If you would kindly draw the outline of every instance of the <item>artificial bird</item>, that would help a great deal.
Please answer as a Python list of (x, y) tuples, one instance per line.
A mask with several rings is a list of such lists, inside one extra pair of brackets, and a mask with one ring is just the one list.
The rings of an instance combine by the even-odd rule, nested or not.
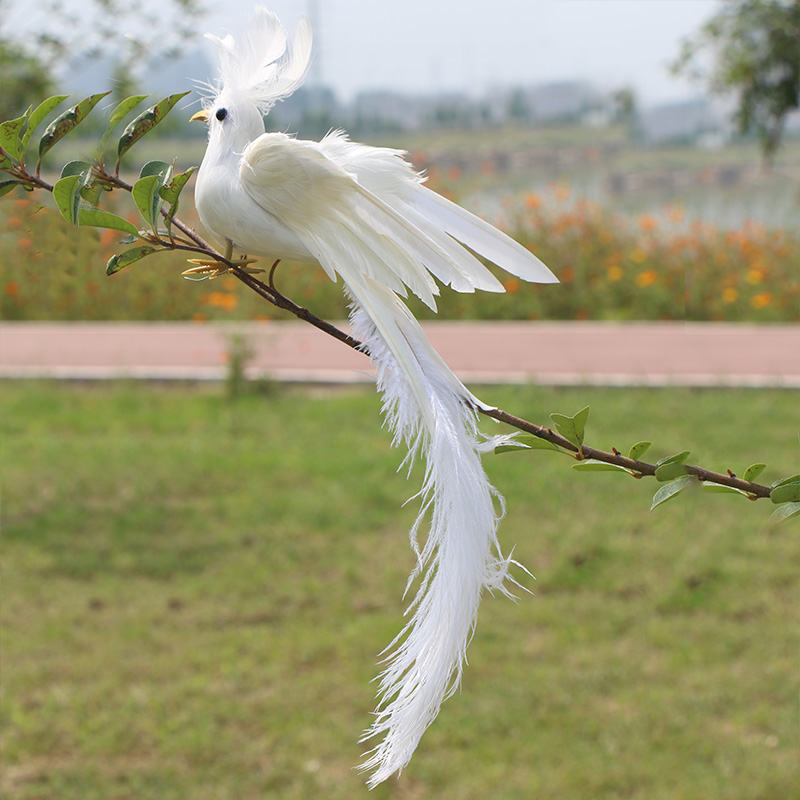
[[(504, 292), (502, 284), (474, 254), (529, 282), (552, 283), (558, 279), (532, 253), (488, 223), (430, 190), (399, 151), (353, 143), (340, 131), (333, 131), (316, 143), (265, 130), (264, 117), (273, 105), (300, 87), (312, 56), (311, 24), (302, 17), (291, 42), (275, 14), (259, 6), (242, 37), (208, 35), (219, 51), (219, 80), (208, 88), (202, 109), (191, 118), (208, 122), (210, 136), (195, 187), (196, 209), (205, 228), (232, 253), (318, 264), (334, 282), (340, 277), (351, 304), (351, 332), (364, 343), (374, 365), (394, 443), (408, 446), (407, 465), (419, 456), (426, 462), (419, 514), (410, 534), (417, 561), (405, 591), (420, 577), (407, 624), (387, 649), (374, 720), (362, 741), (381, 736), (361, 767), (371, 773), (367, 782), (371, 788), (405, 767), (443, 701), (458, 688), (483, 589), (508, 593), (510, 557), (502, 555), (496, 534), (503, 502), (483, 471), (479, 453), (487, 446), (476, 427), (477, 410), (490, 408), (469, 392), (439, 356), (402, 300), (409, 290), (435, 311), (440, 282), (459, 292)], [(188, 272), (209, 271), (202, 265)], [(419, 536), (427, 520), (427, 535)]]

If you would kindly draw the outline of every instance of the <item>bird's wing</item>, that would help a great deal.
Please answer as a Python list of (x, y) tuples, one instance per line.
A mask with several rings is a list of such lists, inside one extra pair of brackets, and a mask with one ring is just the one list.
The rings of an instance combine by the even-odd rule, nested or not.
[(377, 196), (386, 199), (392, 207), (423, 230), (442, 247), (449, 248), (468, 276), (471, 286), (450, 285), (458, 291), (503, 291), (501, 284), (469, 251), (453, 243), (453, 239), (510, 273), (531, 282), (544, 283), (558, 283), (556, 276), (532, 253), (513, 239), (484, 220), (426, 187), (423, 179), (404, 158), (405, 152), (387, 148), (378, 148), (351, 142), (342, 131), (332, 131), (321, 141), (320, 146), (336, 162), (354, 173), (361, 184)]
[[(348, 157), (325, 144), (298, 140), (281, 134), (267, 133), (255, 140), (245, 151), (240, 168), (240, 179), (251, 198), (299, 237), (332, 278), (338, 273), (351, 285), (365, 275), (406, 297), (406, 287), (433, 309), (438, 288), (432, 276), (460, 291), (503, 291), (502, 286), (483, 264), (448, 233), (435, 200), (426, 199), (439, 197), (420, 185), (417, 177), (403, 160), (385, 154), (380, 165), (370, 160), (379, 149), (353, 145)], [(460, 220), (458, 207), (443, 201), (442, 208), (455, 220)], [(471, 240), (487, 250), (480, 238), (483, 229), (477, 226)], [(529, 257), (521, 266), (539, 262), (521, 246), (516, 246)], [(516, 244), (496, 230), (496, 236)], [(426, 205), (438, 209), (432, 215)], [(491, 231), (495, 230), (485, 222), (481, 224)], [(512, 271), (520, 274), (517, 264)]]

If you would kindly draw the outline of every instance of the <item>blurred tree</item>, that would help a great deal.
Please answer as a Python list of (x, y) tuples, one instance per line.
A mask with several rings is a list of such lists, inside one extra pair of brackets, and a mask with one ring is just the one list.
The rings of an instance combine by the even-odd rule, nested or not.
[[(736, 94), (738, 103), (734, 118), (741, 133), (755, 132), (759, 138), (765, 163), (771, 165), (782, 139), (786, 117), (793, 109), (800, 107), (800, 0), (725, 0), (723, 8), (701, 27), (694, 36), (684, 40), (679, 56), (672, 66), (673, 72), (702, 80), (713, 94)], [(705, 67), (709, 50), (713, 64), (710, 69)]]
[(53, 92), (53, 81), (47, 67), (36, 58), (28, 53), (18, 44), (5, 38), (0, 38), (0, 84), (2, 88), (0, 95), (0, 120), (10, 120), (22, 114), (29, 105), (35, 105)]
[(65, 0), (0, 0), (0, 15), (6, 29), (4, 38), (14, 43), (15, 52), (26, 54), (35, 53), (39, 62), (45, 64), (54, 75), (69, 69), (79, 69), (92, 59), (108, 58), (112, 61), (116, 79), (120, 79), (126, 91), (131, 91), (143, 71), (151, 70), (166, 61), (181, 56), (188, 43), (196, 40), (198, 23), (205, 11), (200, 0), (160, 0), (153, 2), (138, 0), (86, 0), (81, 4)]

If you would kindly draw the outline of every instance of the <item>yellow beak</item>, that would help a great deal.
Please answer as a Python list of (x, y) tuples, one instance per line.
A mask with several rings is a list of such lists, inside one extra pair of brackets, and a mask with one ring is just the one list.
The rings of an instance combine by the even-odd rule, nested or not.
[(194, 114), (190, 119), (190, 121), (200, 121), (207, 122), (209, 115), (207, 110), (203, 109)]

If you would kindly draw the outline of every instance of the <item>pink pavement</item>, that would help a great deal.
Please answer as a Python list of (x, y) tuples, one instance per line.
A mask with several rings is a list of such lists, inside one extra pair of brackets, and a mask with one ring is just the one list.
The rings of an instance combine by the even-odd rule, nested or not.
[[(731, 385), (800, 388), (800, 325), (758, 325), (703, 323), (513, 323), (430, 322), (423, 325), (433, 345), (464, 383), (519, 383), (641, 385)], [(277, 380), (342, 383), (374, 380), (368, 358), (303, 322), (292, 321), (255, 323), (0, 323), (0, 378), (50, 377), (72, 379), (108, 379), (117, 378), (217, 380), (225, 376), (233, 337), (242, 336), (253, 352), (247, 368), (249, 376), (267, 375)]]

